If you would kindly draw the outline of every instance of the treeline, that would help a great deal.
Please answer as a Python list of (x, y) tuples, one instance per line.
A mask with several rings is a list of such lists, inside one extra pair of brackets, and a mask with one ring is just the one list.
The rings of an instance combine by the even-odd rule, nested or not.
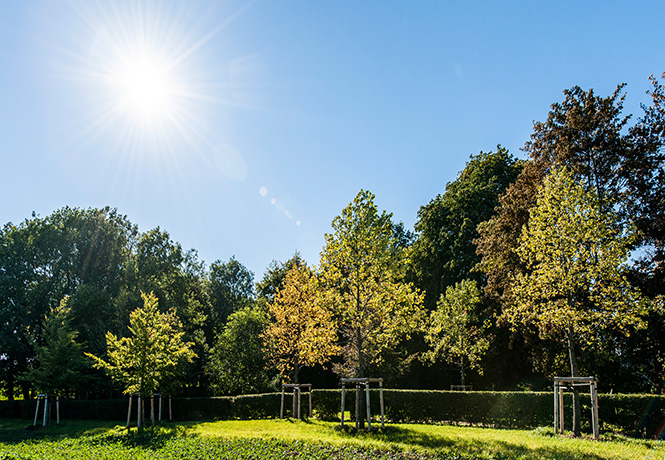
[(8, 223), (0, 231), (0, 376), (5, 397), (40, 391), (39, 369), (55, 365), (62, 369), (76, 369), (75, 382), (66, 389), (74, 396), (104, 397), (124, 389), (82, 356), (107, 357), (108, 333), (129, 338), (130, 313), (143, 305), (142, 294), (154, 293), (159, 311), (171, 313), (191, 356), (174, 374), (171, 391), (190, 396), (250, 393), (276, 389), (280, 379), (312, 382), (319, 387), (337, 386), (338, 376), (380, 376), (399, 388), (447, 389), (452, 384), (472, 385), (474, 389), (544, 389), (553, 375), (596, 375), (603, 391), (662, 393), (665, 374), (664, 244), (665, 220), (665, 88), (653, 77), (649, 102), (635, 121), (623, 113), (624, 85), (607, 97), (577, 87), (564, 91), (564, 101), (553, 104), (546, 121), (534, 123), (534, 132), (523, 149), (529, 158), (519, 161), (503, 148), (474, 155), (445, 191), (420, 208), (413, 233), (374, 206), (374, 195), (364, 190), (334, 219), (316, 268), (308, 266), (297, 253), (289, 261), (273, 261), (259, 281), (235, 258), (206, 265), (193, 250), (186, 251), (159, 227), (144, 233), (115, 210), (63, 208), (46, 217), (34, 216), (16, 225)]

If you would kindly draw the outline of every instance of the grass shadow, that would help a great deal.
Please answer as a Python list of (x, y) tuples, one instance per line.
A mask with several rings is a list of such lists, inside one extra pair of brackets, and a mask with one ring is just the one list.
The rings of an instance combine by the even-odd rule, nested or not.
[(9, 444), (16, 444), (28, 442), (55, 441), (66, 439), (80, 439), (85, 438), (94, 444), (114, 443), (134, 447), (141, 447), (149, 449), (157, 449), (162, 447), (168, 440), (173, 438), (187, 436), (193, 428), (179, 424), (163, 423), (140, 430), (134, 427), (129, 430), (125, 427), (112, 422), (72, 420), (50, 425), (46, 427), (41, 426), (25, 425), (25, 421), (10, 421), (2, 420), (0, 424), (0, 443)]

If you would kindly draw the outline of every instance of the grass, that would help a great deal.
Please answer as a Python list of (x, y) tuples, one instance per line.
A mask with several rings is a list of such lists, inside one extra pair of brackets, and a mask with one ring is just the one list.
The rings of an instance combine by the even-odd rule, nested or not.
[(304, 459), (371, 459), (388, 458), (396, 460), (467, 459), (521, 460), (540, 459), (570, 460), (575, 459), (626, 459), (665, 459), (665, 446), (662, 442), (638, 440), (615, 437), (597, 441), (554, 436), (551, 429), (526, 430), (506, 430), (461, 426), (389, 424), (385, 429), (370, 433), (340, 430), (337, 423), (320, 421), (298, 422), (287, 420), (261, 420), (166, 424), (138, 434), (134, 428), (131, 433), (116, 424), (96, 421), (65, 421), (61, 425), (26, 431), (27, 421), (0, 420), (0, 460), (13, 460), (71, 458), (128, 459), (132, 458), (169, 459), (203, 458)]

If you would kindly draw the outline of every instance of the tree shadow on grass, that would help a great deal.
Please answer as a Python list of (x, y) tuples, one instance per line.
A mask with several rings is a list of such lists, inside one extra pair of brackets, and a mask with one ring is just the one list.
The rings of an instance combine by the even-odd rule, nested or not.
[(25, 442), (54, 441), (66, 439), (86, 439), (93, 444), (111, 443), (131, 447), (141, 447), (149, 449), (159, 449), (170, 439), (188, 435), (191, 430), (190, 426), (163, 424), (139, 430), (134, 426), (129, 430), (123, 426), (101, 422), (97, 423), (76, 421), (66, 421), (59, 424), (53, 424), (46, 427), (30, 425), (26, 426), (18, 423), (0, 423), (0, 443), (9, 444), (17, 444)]
[[(457, 454), (471, 457), (476, 456), (484, 457), (490, 454), (500, 453), (508, 458), (521, 458), (530, 459), (553, 458), (560, 460), (577, 460), (581, 459), (598, 460), (604, 460), (608, 457), (587, 452), (580, 452), (579, 447), (571, 446), (545, 446), (531, 447), (505, 440), (472, 439), (423, 433), (417, 430), (404, 427), (388, 426), (384, 428), (368, 432), (336, 427), (335, 430), (345, 437), (364, 439), (374, 439), (385, 443), (395, 449), (422, 450), (440, 454)], [(589, 440), (581, 442), (599, 442)]]

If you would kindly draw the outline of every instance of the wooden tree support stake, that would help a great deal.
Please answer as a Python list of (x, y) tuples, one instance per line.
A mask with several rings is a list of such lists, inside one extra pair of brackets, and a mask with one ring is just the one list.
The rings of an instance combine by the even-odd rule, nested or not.
[(293, 418), (299, 420), (301, 419), (301, 395), (303, 387), (309, 394), (309, 417), (312, 417), (312, 384), (282, 384), (280, 411), (280, 419), (284, 419), (284, 397), (286, 389), (292, 389), (293, 393), (292, 406), (292, 410)]
[(370, 395), (370, 383), (379, 383), (380, 399), (381, 425), (382, 429), (385, 426), (384, 417), (383, 378), (352, 378), (350, 379), (341, 379), (341, 384), (342, 388), (341, 395), (341, 426), (344, 426), (345, 397), (346, 391), (346, 385), (352, 384), (355, 385), (355, 421), (356, 429), (360, 429), (359, 422), (359, 406), (360, 402), (361, 386), (364, 386), (367, 409), (367, 421), (368, 431), (371, 430), (371, 418)]
[(554, 425), (555, 433), (559, 434), (564, 434), (564, 400), (563, 393), (565, 389), (569, 389), (577, 387), (589, 387), (590, 392), (593, 438), (597, 440), (599, 436), (598, 396), (597, 389), (597, 381), (595, 377), (554, 377)]

